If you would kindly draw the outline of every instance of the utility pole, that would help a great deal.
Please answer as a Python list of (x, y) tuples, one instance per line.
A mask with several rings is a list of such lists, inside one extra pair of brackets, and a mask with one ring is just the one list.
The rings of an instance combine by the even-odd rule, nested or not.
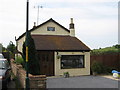
[(28, 70), (28, 49), (29, 51), (28, 44), (28, 33), (29, 19), (29, 0), (27, 0), (27, 5), (26, 10), (27, 8), (26, 13), (26, 44), (25, 42), (26, 46), (26, 90), (29, 90), (30, 89), (29, 84), (29, 78), (28, 73), (29, 75)]

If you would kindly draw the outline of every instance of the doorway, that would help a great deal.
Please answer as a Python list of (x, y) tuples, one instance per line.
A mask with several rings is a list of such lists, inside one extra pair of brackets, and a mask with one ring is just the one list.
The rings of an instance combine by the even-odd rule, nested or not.
[(49, 76), (54, 76), (54, 52), (48, 51), (40, 51), (38, 52), (38, 56), (40, 63), (39, 61), (40, 65), (40, 74), (41, 74)]

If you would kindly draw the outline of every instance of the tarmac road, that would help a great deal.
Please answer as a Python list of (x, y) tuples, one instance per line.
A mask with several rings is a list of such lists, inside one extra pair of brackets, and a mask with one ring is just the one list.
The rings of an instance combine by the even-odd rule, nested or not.
[[(61, 77), (56, 77), (50, 78), (48, 77), (46, 82), (47, 86), (47, 88), (118, 88), (119, 84), (118, 86), (118, 81), (116, 80), (109, 79), (104, 77), (98, 76), (80, 76), (76, 77), (71, 77), (67, 78)], [(15, 81), (13, 81), (11, 80), (8, 85), (8, 90), (11, 89), (15, 89)], [(120, 85), (120, 82), (119, 83)]]
[(47, 88), (118, 88), (118, 81), (116, 80), (109, 79), (104, 77), (98, 76), (78, 76), (80, 77), (75, 77), (65, 78), (61, 77), (55, 78), (47, 78)]

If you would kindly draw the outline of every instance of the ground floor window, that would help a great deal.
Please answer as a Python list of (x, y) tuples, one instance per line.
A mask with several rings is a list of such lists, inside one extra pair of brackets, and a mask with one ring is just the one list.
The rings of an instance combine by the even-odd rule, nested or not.
[(65, 69), (76, 68), (84, 68), (84, 55), (62, 55), (61, 58), (61, 69)]

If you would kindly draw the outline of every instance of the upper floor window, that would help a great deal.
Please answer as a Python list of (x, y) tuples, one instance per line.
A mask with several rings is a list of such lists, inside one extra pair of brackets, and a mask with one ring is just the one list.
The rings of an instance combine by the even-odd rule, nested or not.
[(55, 31), (55, 27), (47, 27), (47, 31)]

